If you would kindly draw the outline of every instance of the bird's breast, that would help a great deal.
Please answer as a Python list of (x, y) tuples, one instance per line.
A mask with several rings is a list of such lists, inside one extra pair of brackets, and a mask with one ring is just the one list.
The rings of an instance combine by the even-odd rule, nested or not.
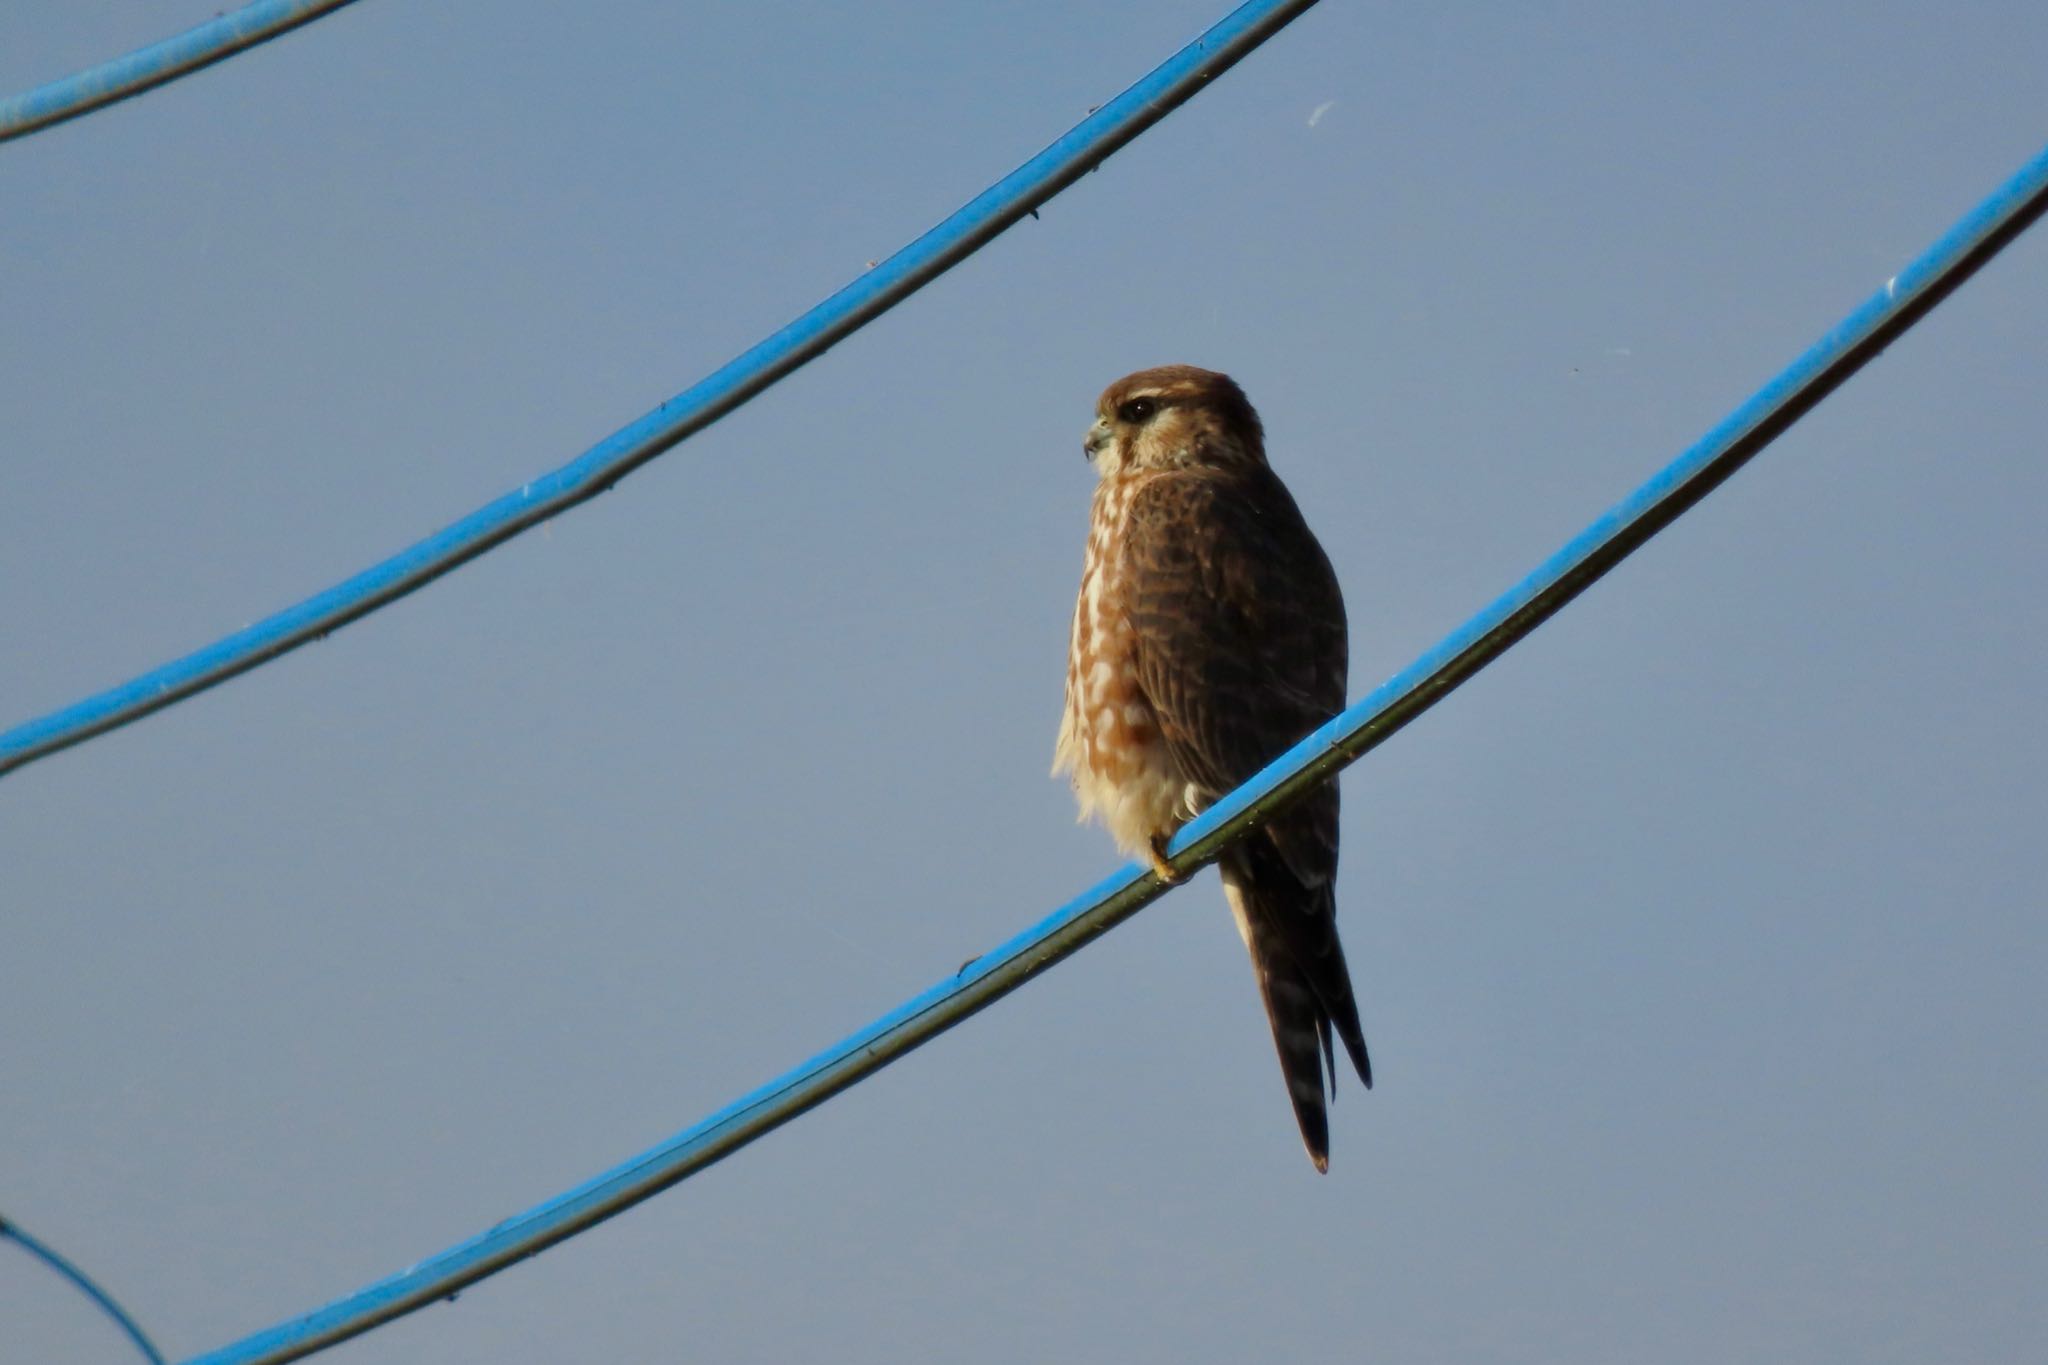
[(1159, 719), (1140, 682), (1138, 640), (1125, 608), (1132, 586), (1130, 565), (1122, 553), (1125, 523), (1139, 480), (1111, 476), (1100, 482), (1092, 505), (1090, 532), (1070, 638), (1065, 711), (1056, 752), (1055, 771), (1070, 774), (1083, 820), (1099, 817), (1126, 853), (1138, 853), (1156, 836), (1170, 833), (1186, 819), (1186, 784), (1162, 739)]

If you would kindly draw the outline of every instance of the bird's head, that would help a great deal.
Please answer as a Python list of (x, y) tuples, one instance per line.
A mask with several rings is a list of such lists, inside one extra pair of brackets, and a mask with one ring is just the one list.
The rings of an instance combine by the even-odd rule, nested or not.
[(1261, 421), (1238, 385), (1228, 375), (1179, 364), (1140, 371), (1109, 385), (1097, 403), (1097, 418), (1084, 439), (1084, 451), (1102, 477), (1125, 472), (1205, 466), (1264, 465)]

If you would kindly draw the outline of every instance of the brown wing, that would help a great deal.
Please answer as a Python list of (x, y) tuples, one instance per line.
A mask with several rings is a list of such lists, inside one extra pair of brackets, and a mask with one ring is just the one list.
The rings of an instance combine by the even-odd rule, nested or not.
[[(1125, 611), (1137, 638), (1139, 679), (1171, 753), (1205, 804), (1246, 779), (1343, 707), (1347, 648), (1342, 596), (1328, 561), (1278, 477), (1260, 470), (1193, 470), (1154, 479), (1134, 498), (1122, 550), (1129, 584)], [(1363, 1084), (1371, 1086), (1370, 1064), (1335, 922), (1338, 796), (1334, 782), (1307, 797), (1219, 859), (1226, 892), (1248, 947), (1303, 1141), (1319, 1171), (1328, 1165), (1323, 1075), (1335, 1082), (1334, 1028)]]
[[(1123, 549), (1128, 576), (1126, 614), (1137, 636), (1140, 684), (1160, 718), (1165, 742), (1206, 803), (1238, 785), (1344, 706), (1347, 656), (1345, 613), (1335, 574), (1284, 485), (1266, 468), (1248, 470), (1194, 470), (1153, 479), (1133, 499)], [(1272, 827), (1271, 837), (1304, 885), (1321, 885), (1335, 876), (1337, 797), (1334, 783), (1302, 802)]]

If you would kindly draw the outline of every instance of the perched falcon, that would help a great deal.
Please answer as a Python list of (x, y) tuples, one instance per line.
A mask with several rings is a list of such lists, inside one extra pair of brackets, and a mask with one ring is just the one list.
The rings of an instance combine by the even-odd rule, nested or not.
[[(1120, 847), (1172, 881), (1162, 850), (1180, 826), (1344, 707), (1348, 640), (1340, 590), (1330, 563), (1265, 455), (1261, 422), (1238, 385), (1225, 375), (1182, 365), (1132, 373), (1104, 391), (1083, 447), (1098, 473), (1080, 592), (1072, 625), (1065, 704), (1053, 771), (1070, 773), (1083, 820), (1099, 816)], [(1307, 1153), (1319, 1172), (1328, 1169), (1324, 1071), (1334, 1094), (1338, 1037), (1364, 1086), (1371, 1086), (1370, 1065), (1335, 920), (1339, 797), (1333, 780), (1224, 853), (1218, 861), (1226, 897), (1250, 955)]]

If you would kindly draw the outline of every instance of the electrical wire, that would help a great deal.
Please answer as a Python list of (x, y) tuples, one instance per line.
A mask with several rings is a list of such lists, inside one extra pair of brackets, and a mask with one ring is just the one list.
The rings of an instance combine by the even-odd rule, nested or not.
[(165, 1365), (164, 1358), (133, 1318), (108, 1294), (77, 1266), (50, 1247), (32, 1236), (4, 1216), (0, 1214), (0, 1239), (11, 1239), (75, 1286), (123, 1329), (146, 1359), (154, 1365)]
[(276, 37), (354, 1), (350, 0), (258, 0), (165, 40), (0, 101), (0, 142), (22, 137), (147, 91)]

